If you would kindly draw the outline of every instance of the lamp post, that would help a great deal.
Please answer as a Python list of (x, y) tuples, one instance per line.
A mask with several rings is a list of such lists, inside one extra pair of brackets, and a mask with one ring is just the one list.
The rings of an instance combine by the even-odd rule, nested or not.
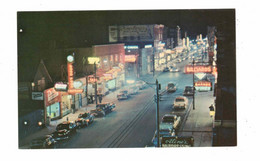
[(160, 140), (159, 125), (159, 103), (160, 99), (159, 94), (159, 86), (157, 78), (156, 81), (156, 94), (157, 100), (156, 104), (157, 102), (156, 115), (156, 122), (157, 136), (157, 147), (160, 147)]

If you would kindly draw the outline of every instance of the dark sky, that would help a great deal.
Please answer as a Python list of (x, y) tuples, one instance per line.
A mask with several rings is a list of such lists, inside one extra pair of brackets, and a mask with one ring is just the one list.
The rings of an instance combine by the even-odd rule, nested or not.
[(79, 44), (84, 43), (87, 45), (108, 43), (108, 26), (110, 25), (151, 24), (162, 24), (168, 27), (175, 27), (179, 25), (182, 31), (187, 31), (189, 36), (192, 38), (201, 33), (204, 37), (206, 34), (208, 25), (216, 25), (225, 22), (234, 21), (234, 10), (143, 10), (135, 11), (84, 11), (54, 12), (18, 12), (18, 27), (24, 28), (24, 39), (28, 42), (35, 44), (34, 48), (44, 47), (47, 41), (52, 39), (67, 44)]
[[(55, 57), (46, 50), (50, 45), (52, 40), (56, 42), (56, 48), (66, 48), (89, 47), (93, 45), (108, 44), (108, 26), (113, 25), (161, 24), (174, 29), (178, 24), (183, 32), (181, 36), (184, 36), (184, 31), (187, 31), (189, 37), (193, 39), (198, 35), (201, 34), (205, 37), (207, 32), (207, 26), (222, 26), (233, 29), (235, 26), (235, 10), (231, 9), (227, 10), (140, 10), (118, 11), (84, 11), (34, 12), (17, 12), (18, 30), (22, 28), (24, 32), (18, 34), (18, 66), (20, 77), (22, 74), (25, 78), (33, 76), (26, 76), (23, 74), (29, 72), (33, 74), (31, 70), (36, 68), (42, 58), (46, 63)], [(58, 55), (55, 55), (57, 60)]]

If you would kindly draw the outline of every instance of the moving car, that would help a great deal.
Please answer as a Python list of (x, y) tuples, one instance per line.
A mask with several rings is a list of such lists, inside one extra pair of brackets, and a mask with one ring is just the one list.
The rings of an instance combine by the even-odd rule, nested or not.
[(139, 89), (140, 90), (144, 89), (146, 87), (146, 83), (145, 82), (140, 80), (141, 81), (137, 81), (136, 84), (136, 85)]
[(171, 66), (169, 70), (171, 72), (179, 72), (179, 69), (175, 67)]
[(134, 95), (138, 93), (139, 92), (139, 88), (137, 86), (133, 85), (131, 87), (130, 85), (128, 89), (130, 90), (128, 90), (130, 95)]
[(121, 89), (117, 95), (117, 99), (120, 100), (124, 99), (128, 99), (129, 95), (128, 90), (124, 89), (122, 91)]
[(167, 92), (175, 92), (177, 89), (176, 84), (172, 83), (174, 82), (169, 82), (166, 87)]
[(90, 112), (86, 112), (84, 113), (80, 113), (78, 116), (78, 118), (75, 122), (78, 128), (85, 127), (83, 126), (87, 126), (92, 123), (93, 123), (94, 119), (94, 115), (89, 113)]
[(48, 135), (47, 136), (39, 137), (35, 139), (33, 139), (30, 143), (30, 148), (33, 149), (41, 149), (52, 148), (56, 148), (56, 142), (52, 136)]
[(188, 99), (186, 97), (180, 96), (178, 97), (176, 97), (173, 103), (173, 109), (182, 108), (184, 109), (187, 108), (188, 104)]
[(169, 67), (165, 67), (163, 70), (163, 72), (168, 72), (169, 71)]
[(185, 86), (185, 88), (183, 94), (185, 96), (193, 96), (194, 95), (194, 91), (193, 86)]

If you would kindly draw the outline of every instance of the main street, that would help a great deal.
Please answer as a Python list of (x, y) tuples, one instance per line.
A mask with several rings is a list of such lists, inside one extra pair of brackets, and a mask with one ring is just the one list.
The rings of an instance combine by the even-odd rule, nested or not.
[[(102, 118), (96, 118), (93, 124), (86, 128), (80, 129), (76, 135), (72, 139), (67, 142), (62, 144), (60, 148), (96, 148), (131, 147), (141, 147), (150, 146), (156, 127), (156, 105), (154, 101), (155, 87), (156, 86), (150, 85), (150, 87), (139, 91), (138, 95), (133, 95), (129, 100), (116, 101), (116, 94), (112, 100), (116, 105), (116, 109), (111, 113)], [(188, 131), (201, 129), (200, 125), (193, 126), (193, 123), (200, 123), (201, 118), (204, 122), (203, 126), (206, 125), (207, 134), (209, 134), (207, 142), (211, 142), (210, 138), (211, 138), (212, 121), (208, 114), (207, 118), (207, 108), (203, 108), (203, 117), (199, 117), (199, 114), (193, 115), (196, 117), (192, 117), (192, 122), (187, 118), (192, 110), (192, 97), (189, 98), (189, 105), (187, 109), (178, 111), (172, 111), (172, 105), (175, 97), (184, 95), (183, 94), (184, 87), (193, 84), (192, 75), (186, 74), (183, 73), (184, 67), (190, 60), (187, 59), (176, 65), (180, 70), (180, 72), (173, 73), (169, 72), (160, 73), (157, 77), (158, 81), (162, 86), (161, 93), (163, 93), (160, 103), (159, 115), (161, 119), (164, 114), (172, 112), (182, 117), (182, 121), (180, 129)], [(212, 92), (196, 93), (196, 105), (203, 106), (209, 106), (212, 102), (213, 99)], [(168, 82), (172, 82), (177, 83), (177, 91), (173, 93), (168, 93), (164, 91)], [(198, 145), (210, 146), (210, 144), (197, 144), (197, 142), (201, 142), (202, 137), (195, 137), (195, 146)], [(155, 83), (155, 77), (146, 81), (150, 83)], [(180, 135), (193, 135), (193, 133), (182, 132)], [(198, 106), (195, 111), (200, 114), (200, 109)], [(185, 125), (187, 119), (188, 125)], [(204, 118), (206, 114), (207, 119)]]

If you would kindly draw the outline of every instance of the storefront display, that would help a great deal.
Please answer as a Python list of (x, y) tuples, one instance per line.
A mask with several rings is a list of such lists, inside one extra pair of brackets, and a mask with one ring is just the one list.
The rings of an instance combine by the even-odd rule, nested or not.
[(60, 103), (58, 102), (56, 103), (51, 105), (47, 107), (46, 108), (47, 116), (52, 119), (55, 118), (59, 117), (60, 115)]

